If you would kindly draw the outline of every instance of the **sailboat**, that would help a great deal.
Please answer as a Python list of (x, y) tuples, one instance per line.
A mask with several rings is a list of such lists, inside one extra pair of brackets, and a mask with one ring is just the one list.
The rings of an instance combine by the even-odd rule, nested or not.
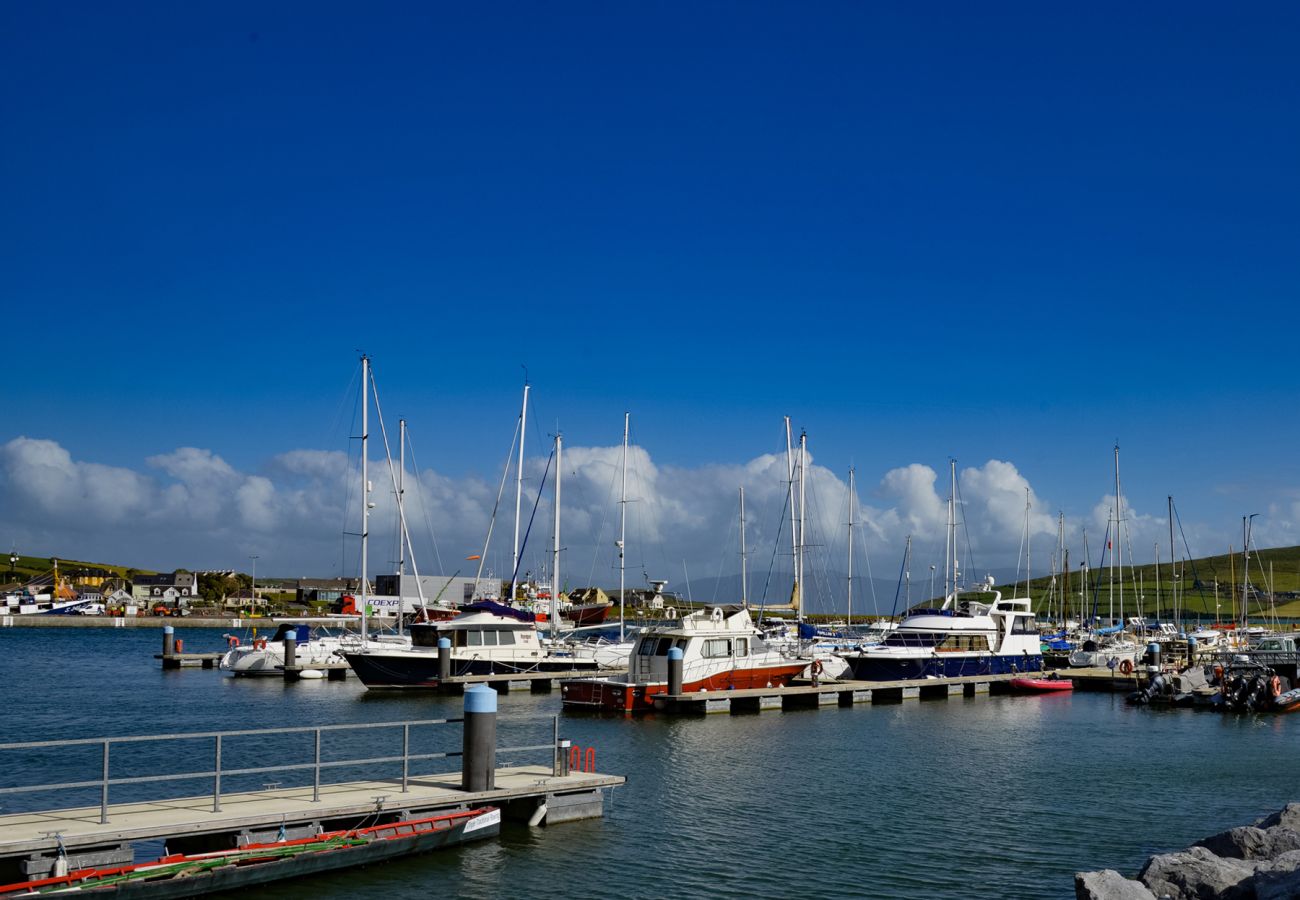
[[(412, 623), (409, 628), (411, 643), (410, 647), (387, 647), (369, 646), (344, 652), (348, 662), (363, 684), (370, 689), (409, 688), (436, 688), (441, 684), (440, 641), (447, 640), (450, 652), (450, 674), (456, 676), (595, 670), (595, 663), (574, 659), (572, 655), (542, 644), (538, 631), (537, 615), (505, 604), (482, 600), (463, 607), (461, 613), (449, 621)], [(518, 542), (522, 495), (523, 438), (529, 389), (526, 383), (519, 425), (519, 463), (517, 484), (514, 561), (511, 583), (511, 600), (518, 596), (521, 547)], [(483, 571), (481, 562), (476, 582)], [(363, 591), (365, 557), (363, 549)]]
[[(1119, 445), (1114, 446), (1114, 478), (1115, 496), (1114, 521), (1109, 523), (1105, 550), (1109, 553), (1109, 609), (1107, 626), (1093, 629), (1084, 639), (1079, 648), (1069, 654), (1068, 660), (1071, 667), (1109, 668), (1126, 674), (1135, 668), (1141, 651), (1138, 644), (1124, 633), (1123, 555), (1123, 510), (1119, 463)], [(1118, 583), (1119, 620), (1115, 616), (1116, 587)]]
[[(956, 534), (956, 460), (950, 461), (951, 482), (945, 557), (945, 600), (940, 608), (912, 609), (882, 643), (843, 655), (855, 679), (875, 681), (1017, 673), (1039, 671), (1043, 665), (1038, 631), (1029, 598), (1003, 599), (991, 576), (972, 590), (965, 590), (960, 586)], [(992, 600), (974, 599), (969, 594), (992, 595)]]
[[(601, 669), (621, 668), (625, 666), (639, 628), (634, 626), (630, 631), (626, 623), (626, 593), (625, 578), (627, 483), (630, 413), (625, 411), (622, 447), (620, 510), (620, 536), (616, 544), (619, 562), (619, 610), (617, 631), (611, 626), (569, 634), (568, 646), (575, 659), (594, 662)], [(660, 593), (656, 589), (656, 599), (661, 607)], [(613, 608), (612, 604), (606, 610), (606, 617)], [(654, 582), (660, 587), (667, 582)]]
[[(628, 672), (601, 678), (570, 679), (562, 683), (562, 705), (566, 708), (625, 713), (645, 712), (654, 708), (655, 697), (668, 692), (668, 659), (670, 651), (682, 653), (684, 693), (784, 686), (812, 666), (812, 661), (767, 642), (748, 612), (747, 596), (740, 607), (713, 606), (676, 619), (645, 626), (629, 644), (624, 658)], [(624, 544), (620, 539), (620, 584), (622, 588)], [(748, 591), (742, 556), (742, 595)], [(626, 502), (625, 480), (622, 504)], [(625, 418), (625, 461), (626, 457), (626, 422)]]

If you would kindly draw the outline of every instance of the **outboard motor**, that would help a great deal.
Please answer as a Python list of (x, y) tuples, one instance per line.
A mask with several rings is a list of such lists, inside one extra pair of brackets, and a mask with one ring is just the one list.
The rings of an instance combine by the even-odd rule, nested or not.
[(1161, 674), (1155, 674), (1146, 687), (1129, 695), (1128, 702), (1134, 705), (1143, 705), (1151, 703), (1154, 699), (1169, 693), (1172, 686), (1167, 678)]
[(1249, 697), (1249, 708), (1257, 710), (1271, 708), (1272, 702), (1270, 687), (1271, 677), (1265, 673), (1261, 673), (1254, 676)]

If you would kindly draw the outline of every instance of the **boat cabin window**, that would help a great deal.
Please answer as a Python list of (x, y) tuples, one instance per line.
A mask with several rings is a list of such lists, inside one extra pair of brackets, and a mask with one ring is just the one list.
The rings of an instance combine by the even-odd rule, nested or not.
[(989, 644), (987, 636), (981, 634), (977, 635), (961, 634), (949, 634), (936, 649), (941, 651), (989, 652)]
[(1037, 634), (1039, 630), (1032, 615), (1028, 616), (1018, 615), (1013, 618), (1012, 629), (1012, 634)]
[(665, 657), (672, 648), (672, 637), (642, 637), (641, 642), (637, 646), (637, 657)]
[(455, 632), (456, 637), (455, 642), (456, 646), (480, 647), (507, 646), (516, 644), (515, 632), (511, 629), (474, 629)]
[(728, 639), (717, 638), (704, 640), (702, 655), (706, 659), (711, 658), (729, 658), (732, 654), (732, 641)]
[(933, 647), (940, 643), (946, 636), (943, 632), (928, 632), (896, 631), (883, 641), (883, 646), (906, 647)]
[(744, 657), (749, 655), (749, 638), (738, 638), (735, 642), (735, 655), (739, 657)]

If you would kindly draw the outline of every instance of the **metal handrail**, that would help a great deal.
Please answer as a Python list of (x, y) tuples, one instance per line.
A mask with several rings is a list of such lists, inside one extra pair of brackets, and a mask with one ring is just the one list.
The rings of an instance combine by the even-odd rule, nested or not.
[[(102, 774), (100, 779), (0, 788), (0, 795), (48, 792), (99, 787), (100, 791), (100, 824), (108, 824), (109, 790), (112, 786), (205, 779), (213, 780), (213, 812), (221, 811), (222, 777), (309, 770), (313, 772), (313, 802), (320, 802), (321, 770), (334, 768), (393, 763), (402, 763), (401, 792), (409, 792), (410, 764), (414, 762), (463, 756), (461, 751), (434, 752), (414, 754), (410, 752), (410, 731), (412, 727), (464, 723), (464, 717), (402, 722), (389, 722), (295, 727), (57, 740), (0, 744), (0, 751), (76, 746), (102, 746)], [(120, 744), (198, 739), (213, 739), (213, 769), (205, 771), (111, 778), (109, 774), (111, 745)], [(253, 736), (262, 737), (282, 734), (314, 734), (314, 757), (312, 762), (227, 769), (222, 768), (222, 738)], [(321, 759), (321, 737), (324, 732), (372, 730), (396, 727), (402, 728), (402, 751), (400, 755), (325, 761)], [(554, 739), (552, 743), (512, 747), (496, 748), (496, 753), (514, 753), (552, 749), (558, 761), (558, 716), (528, 716), (523, 721), (550, 719), (553, 725)]]
[(301, 726), (224, 731), (192, 732), (174, 734), (114, 736), (105, 738), (92, 738), (0, 744), (0, 750), (25, 749), (44, 747), (86, 745), (98, 745), (106, 741), (121, 743), (225, 737), (321, 732), (329, 731), (374, 729), (388, 727), (415, 726), (456, 723), (463, 723), (464, 718), (446, 718), (440, 719), (312, 726)]

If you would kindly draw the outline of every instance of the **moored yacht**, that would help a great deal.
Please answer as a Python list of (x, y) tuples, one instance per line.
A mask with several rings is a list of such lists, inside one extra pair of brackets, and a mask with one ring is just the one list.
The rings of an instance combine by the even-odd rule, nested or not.
[(362, 649), (344, 649), (344, 656), (366, 688), (436, 688), (440, 683), (438, 642), (444, 637), (450, 642), (450, 674), (456, 676), (550, 672), (595, 671), (595, 660), (574, 659), (572, 653), (550, 650), (541, 645), (534, 616), (485, 600), (464, 608), (464, 612), (450, 621), (412, 624), (409, 629), (412, 646), (383, 648), (370, 645)]
[(843, 654), (854, 679), (873, 681), (1003, 674), (1041, 670), (1043, 662), (1039, 635), (1029, 599), (1023, 598), (1003, 599), (1000, 592), (993, 590), (992, 579), (982, 589), (973, 593), (994, 595), (989, 603), (962, 597), (956, 592), (949, 594), (941, 608), (913, 609), (880, 644)]
[(683, 652), (683, 692), (698, 692), (783, 686), (809, 666), (809, 659), (791, 658), (770, 647), (760, 635), (746, 608), (728, 614), (721, 606), (643, 629), (627, 658), (628, 673), (604, 678), (568, 680), (561, 685), (563, 706), (621, 712), (645, 711), (653, 708), (655, 695), (668, 692), (668, 650), (676, 648)]
[(279, 623), (277, 629), (270, 638), (251, 639), (244, 644), (237, 635), (227, 635), (229, 648), (219, 661), (219, 667), (237, 676), (283, 676), (285, 661), (284, 641), (290, 634), (295, 642), (295, 664), (305, 668), (343, 662), (342, 650), (345, 640), (343, 636), (330, 634), (313, 628), (314, 624), (328, 623), (342, 626), (347, 620), (335, 619), (321, 620), (307, 619)]

